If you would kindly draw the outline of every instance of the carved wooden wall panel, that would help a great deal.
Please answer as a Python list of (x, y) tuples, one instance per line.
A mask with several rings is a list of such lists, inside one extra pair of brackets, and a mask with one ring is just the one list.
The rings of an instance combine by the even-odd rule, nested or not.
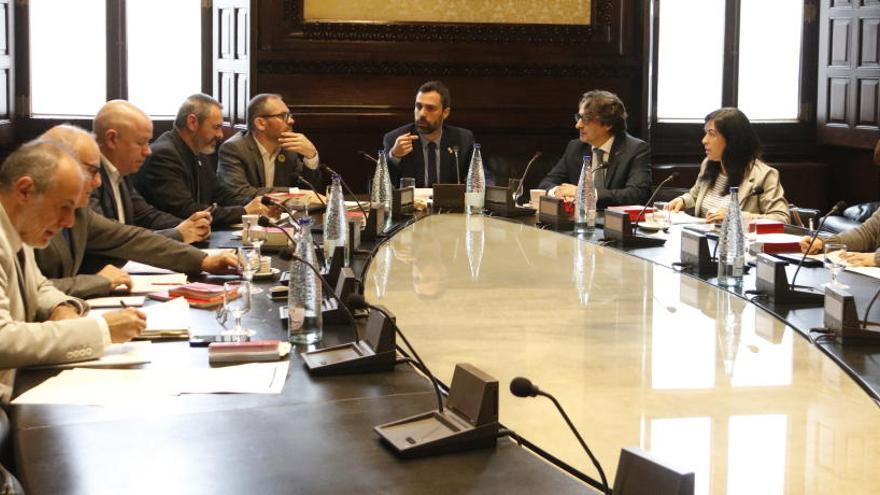
[(213, 44), (214, 50), (213, 93), (223, 106), (224, 119), (234, 124), (244, 124), (246, 120), (246, 108), (250, 89), (248, 85), (251, 61), (250, 56), (251, 8), (249, 0), (214, 0), (213, 11)]

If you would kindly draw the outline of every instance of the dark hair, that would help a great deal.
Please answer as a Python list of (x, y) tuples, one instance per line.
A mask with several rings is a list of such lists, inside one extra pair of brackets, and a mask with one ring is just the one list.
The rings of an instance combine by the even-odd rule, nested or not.
[(196, 116), (199, 125), (209, 116), (211, 107), (223, 108), (217, 100), (210, 96), (202, 93), (197, 93), (188, 97), (184, 102), (179, 109), (173, 124), (173, 127), (178, 130), (182, 130), (186, 128), (186, 120), (188, 115), (192, 114)]
[(255, 96), (249, 101), (247, 108), (247, 129), (250, 131), (254, 130), (255, 123), (255, 119), (259, 117), (266, 117), (265, 113), (267, 110), (270, 99), (277, 99), (282, 100), (281, 94), (263, 93)]
[(447, 86), (439, 81), (428, 81), (420, 86), (417, 93), (437, 92), (440, 96), (442, 109), (449, 108), (451, 104), (451, 95)]
[(579, 106), (584, 106), (585, 110), (585, 118), (598, 121), (603, 125), (610, 126), (612, 134), (616, 137), (622, 137), (625, 133), (627, 129), (626, 120), (628, 116), (624, 104), (617, 95), (608, 91), (600, 90), (593, 90), (583, 94)]
[[(761, 144), (747, 116), (735, 107), (725, 107), (712, 112), (705, 117), (705, 123), (713, 122), (717, 132), (723, 136), (726, 142), (722, 155), (722, 162), (728, 178), (727, 187), (739, 187), (749, 168), (754, 161), (760, 157)], [(709, 160), (703, 178), (710, 187), (714, 186), (716, 180), (721, 171), (721, 162)]]

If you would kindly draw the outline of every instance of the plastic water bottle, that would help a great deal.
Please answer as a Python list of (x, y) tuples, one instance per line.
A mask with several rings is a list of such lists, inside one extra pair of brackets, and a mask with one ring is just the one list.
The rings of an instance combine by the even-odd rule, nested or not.
[(392, 224), (391, 215), (393, 191), (390, 175), (386, 159), (385, 150), (378, 151), (378, 159), (376, 168), (371, 185), (371, 202), (374, 207), (380, 206), (384, 209), (386, 222), (385, 229), (390, 228)]
[[(311, 269), (295, 257), (290, 263), (290, 271), (288, 299), (288, 318), (289, 342), (297, 344), (312, 344), (322, 340), (322, 284), (316, 272)], [(299, 219), (300, 228), (296, 240), (295, 255), (318, 269), (311, 231), (312, 220), (308, 218)]]
[(465, 205), (467, 214), (480, 214), (483, 210), (486, 186), (485, 181), (485, 177), (479, 144), (474, 144), (473, 148), (473, 152), (466, 179)]
[(575, 199), (575, 232), (580, 233), (588, 233), (594, 231), (596, 224), (597, 195), (594, 185), (593, 171), (591, 169), (591, 160), (589, 155), (584, 155), (582, 167), (577, 187)]
[(724, 286), (741, 286), (743, 279), (745, 260), (745, 240), (743, 230), (743, 224), (738, 197), (738, 187), (731, 187), (730, 190), (728, 207), (722, 225), (719, 238), (718, 255), (718, 284)]
[(323, 244), (324, 251), (329, 259), (332, 257), (336, 247), (344, 247), (345, 255), (345, 266), (349, 266), (349, 250), (348, 225), (343, 193), (341, 186), (341, 177), (334, 173), (331, 177), (331, 184), (324, 221)]

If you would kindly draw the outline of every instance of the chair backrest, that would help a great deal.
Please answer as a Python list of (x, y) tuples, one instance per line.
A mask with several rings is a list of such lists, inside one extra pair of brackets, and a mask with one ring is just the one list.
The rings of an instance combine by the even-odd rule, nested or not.
[[(2, 463), (3, 459), (0, 456), (0, 495), (22, 495), (25, 493), (21, 485), (14, 475), (5, 468)], [(10, 431), (10, 425), (7, 414), (3, 408), (0, 408), (0, 455), (5, 454), (8, 438)]]
[(662, 463), (659, 459), (636, 447), (625, 447), (621, 451), (614, 484), (612, 491), (614, 495), (639, 495), (649, 493), (653, 495), (694, 495), (695, 477), (694, 472), (683, 472)]
[(810, 220), (812, 219), (814, 227), (817, 225), (818, 219), (820, 216), (820, 211), (816, 209), (802, 208), (796, 206), (790, 203), (789, 208), (790, 210), (791, 224), (801, 227), (810, 227)]

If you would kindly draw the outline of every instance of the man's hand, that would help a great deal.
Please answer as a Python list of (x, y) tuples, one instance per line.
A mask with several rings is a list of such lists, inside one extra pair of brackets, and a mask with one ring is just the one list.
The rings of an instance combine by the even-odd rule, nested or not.
[(571, 184), (567, 183), (563, 183), (555, 188), (555, 196), (558, 198), (571, 198), (575, 197), (576, 193), (576, 185)]
[(404, 134), (397, 137), (390, 153), (392, 157), (399, 159), (407, 155), (413, 151), (413, 141), (419, 139), (418, 134)]
[(672, 212), (678, 212), (684, 209), (685, 203), (682, 198), (678, 197), (669, 202), (667, 206), (667, 209)]
[(226, 252), (218, 254), (207, 256), (203, 259), (201, 268), (202, 270), (212, 274), (235, 274), (239, 273), (239, 265), (237, 257), (230, 253)]
[(283, 150), (288, 150), (293, 151), (303, 156), (308, 159), (314, 158), (317, 153), (317, 151), (315, 147), (307, 137), (303, 134), (292, 132), (283, 132), (281, 136), (278, 140), (280, 145)]
[[(824, 242), (821, 238), (817, 237), (814, 242), (808, 254), (816, 254), (823, 251), (824, 246)], [(802, 253), (806, 251), (810, 243), (811, 236), (803, 236), (799, 242), (800, 248)]]
[(146, 327), (146, 315), (140, 311), (132, 308), (128, 308), (123, 310), (104, 313), (102, 316), (108, 324), (112, 343), (122, 343), (127, 342), (137, 335), (143, 332)]
[(206, 211), (197, 211), (188, 218), (180, 223), (176, 228), (181, 233), (183, 242), (189, 244), (207, 239), (210, 235), (211, 231), (211, 224), (212, 218), (210, 213)]
[(707, 222), (712, 223), (721, 223), (726, 215), (727, 209), (725, 208), (721, 208), (708, 212), (705, 216)]
[(49, 317), (49, 320), (56, 321), (68, 319), (73, 319), (78, 318), (81, 316), (78, 309), (70, 304), (63, 303), (56, 306), (52, 311)]
[(124, 288), (126, 292), (132, 287), (132, 283), (130, 275), (114, 265), (107, 265), (96, 274), (110, 281), (110, 289), (112, 291)]
[(846, 253), (842, 253), (840, 257), (847, 262), (849, 266), (866, 267), (876, 266), (875, 263), (875, 253), (847, 252)]

